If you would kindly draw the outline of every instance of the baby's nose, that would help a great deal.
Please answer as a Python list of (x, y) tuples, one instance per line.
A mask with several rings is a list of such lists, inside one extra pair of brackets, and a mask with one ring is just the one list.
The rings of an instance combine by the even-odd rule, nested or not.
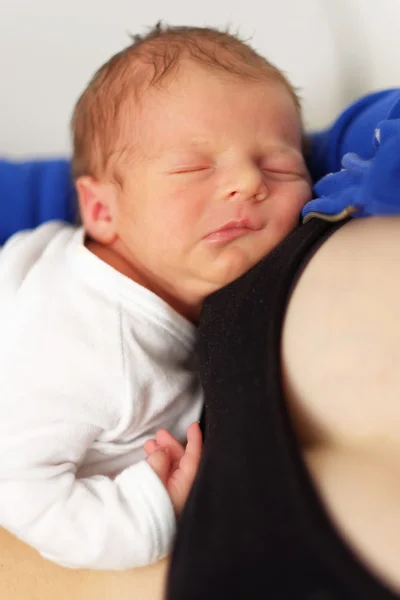
[(236, 172), (236, 177), (233, 177), (228, 188), (228, 198), (235, 199), (250, 200), (260, 202), (265, 201), (268, 195), (268, 190), (261, 171), (258, 168), (252, 167), (240, 170), (237, 174)]

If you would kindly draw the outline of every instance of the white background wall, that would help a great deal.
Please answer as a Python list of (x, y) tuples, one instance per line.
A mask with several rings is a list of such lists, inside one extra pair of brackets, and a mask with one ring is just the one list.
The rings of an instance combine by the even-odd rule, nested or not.
[(400, 85), (400, 0), (111, 0), (0, 0), (0, 68), (1, 78), (0, 115), (0, 155), (64, 154), (69, 152), (69, 118), (75, 101), (93, 72), (111, 55), (129, 43), (128, 32), (140, 32), (160, 19), (176, 24), (225, 26), (229, 24), (244, 36), (252, 38), (252, 44), (285, 71), (294, 84), (300, 88), (307, 125), (311, 128), (324, 126), (351, 100), (367, 91)]

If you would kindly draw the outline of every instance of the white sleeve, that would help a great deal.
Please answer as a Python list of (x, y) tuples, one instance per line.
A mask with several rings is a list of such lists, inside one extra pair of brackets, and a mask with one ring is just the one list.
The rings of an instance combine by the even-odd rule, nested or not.
[(174, 511), (165, 487), (146, 462), (133, 465), (113, 480), (103, 476), (77, 480), (76, 472), (83, 462), (87, 451), (102, 434), (117, 426), (122, 415), (119, 402), (126, 394), (125, 375), (120, 351), (119, 314), (114, 304), (84, 285), (70, 268), (65, 251), (74, 230), (55, 223), (16, 237), (10, 242), (0, 264), (0, 524), (36, 549), (44, 556), (63, 565), (77, 568), (122, 569), (151, 563), (168, 553), (175, 530)]
[(175, 533), (175, 516), (169, 497), (162, 482), (147, 463), (143, 461), (125, 469), (114, 481), (102, 475), (79, 480), (75, 478), (76, 465), (97, 432), (90, 426), (63, 422), (41, 425), (28, 422), (24, 425), (20, 422), (16, 431), (7, 433), (1, 426), (0, 448), (0, 525), (34, 547), (45, 557), (64, 566), (76, 568), (107, 569), (127, 569), (156, 561), (168, 553)]

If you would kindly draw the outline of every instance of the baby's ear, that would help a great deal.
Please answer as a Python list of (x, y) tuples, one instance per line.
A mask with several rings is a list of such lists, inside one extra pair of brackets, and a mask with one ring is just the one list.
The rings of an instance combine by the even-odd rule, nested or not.
[(115, 229), (114, 214), (114, 210), (116, 199), (116, 194), (114, 186), (109, 183), (100, 182), (89, 176), (82, 176), (77, 179), (75, 183), (79, 202), (81, 218), (86, 232), (93, 239), (104, 244), (110, 244), (114, 242), (117, 236)]

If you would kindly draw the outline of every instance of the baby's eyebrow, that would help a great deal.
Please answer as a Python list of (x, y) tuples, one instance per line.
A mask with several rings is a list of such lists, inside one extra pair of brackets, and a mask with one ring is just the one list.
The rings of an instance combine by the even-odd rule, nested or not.
[[(154, 149), (154, 152), (149, 152), (145, 158), (146, 162), (163, 162), (167, 163), (178, 162), (182, 162), (188, 160), (206, 159), (210, 152), (210, 140), (204, 139), (193, 139), (188, 141), (186, 140), (182, 143), (177, 143), (167, 148), (161, 149)], [(303, 157), (300, 151), (296, 148), (287, 145), (267, 145), (259, 149), (259, 153), (255, 151), (259, 158), (263, 157), (268, 160), (289, 160), (293, 163), (296, 162), (299, 166), (303, 161)], [(217, 150), (213, 147), (212, 152)]]
[(171, 146), (166, 149), (154, 149), (147, 152), (143, 159), (147, 162), (153, 162), (161, 160), (172, 160), (175, 158), (182, 157), (186, 155), (205, 154), (209, 148), (210, 144), (206, 141), (201, 141), (193, 140), (182, 144), (178, 144)]
[(203, 158), (209, 154), (209, 149), (195, 145), (191, 145), (187, 146), (177, 147), (172, 149), (165, 154), (168, 160), (181, 160), (186, 158), (191, 159)]
[(296, 148), (289, 146), (277, 146), (275, 147), (267, 148), (265, 152), (265, 156), (269, 158), (277, 158), (275, 159), (284, 158), (289, 158), (293, 160), (297, 160), (299, 162), (303, 161), (303, 157), (301, 151)]
[(170, 149), (172, 153), (183, 152), (204, 151), (210, 148), (210, 141), (203, 139), (191, 139), (190, 141), (186, 141), (181, 144), (177, 144)]

